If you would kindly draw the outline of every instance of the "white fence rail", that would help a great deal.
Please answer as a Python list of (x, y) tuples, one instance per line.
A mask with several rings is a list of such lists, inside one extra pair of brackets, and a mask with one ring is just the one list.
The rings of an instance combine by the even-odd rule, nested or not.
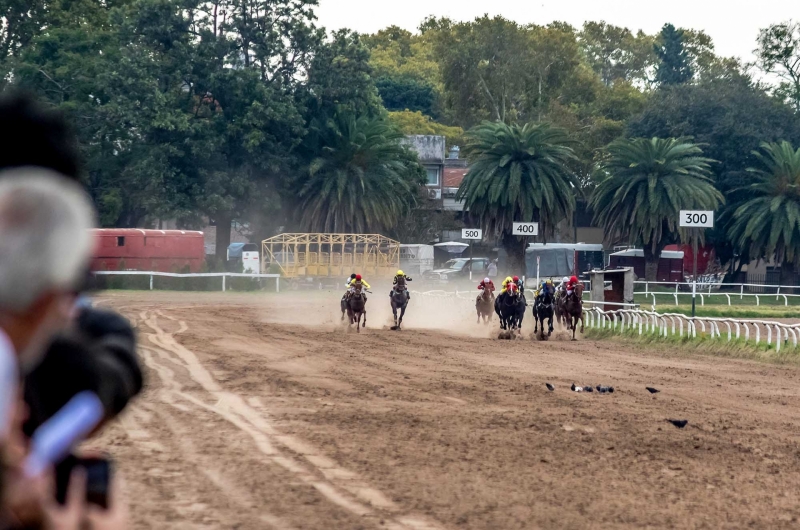
[(235, 273), (189, 273), (185, 274), (160, 272), (154, 271), (93, 271), (93, 274), (99, 276), (149, 276), (149, 289), (153, 291), (154, 287), (153, 281), (154, 277), (187, 278), (200, 278), (217, 277), (221, 278), (221, 291), (226, 292), (226, 278), (231, 277), (241, 277), (254, 279), (271, 278), (275, 279), (276, 292), (280, 292), (280, 280), (281, 276), (278, 274), (257, 274)]
[(783, 347), (790, 346), (796, 350), (800, 333), (800, 324), (788, 324), (771, 321), (744, 319), (697, 317), (692, 318), (682, 314), (626, 309), (611, 311), (604, 311), (598, 308), (592, 308), (585, 311), (586, 323), (588, 327), (598, 329), (608, 329), (621, 332), (632, 331), (641, 335), (647, 334), (666, 337), (670, 335), (687, 336), (693, 338), (698, 337), (698, 325), (702, 334), (706, 334), (713, 339), (725, 340), (722, 329), (724, 329), (727, 342), (734, 340), (754, 341), (757, 346), (762, 341), (762, 334), (766, 334), (766, 345), (774, 345), (777, 352)]
[[(643, 335), (647, 334), (664, 337), (673, 336), (696, 338), (703, 335), (722, 341), (742, 340), (746, 342), (753, 342), (757, 345), (764, 341), (778, 351), (787, 346), (797, 350), (800, 333), (800, 324), (789, 324), (766, 320), (701, 317), (694, 318), (678, 313), (660, 313), (639, 309), (631, 304), (618, 304), (602, 303), (606, 305), (616, 305), (623, 308), (608, 311), (595, 307), (586, 307), (584, 313), (587, 328), (607, 329), (619, 332), (629, 331)], [(452, 309), (454, 302), (466, 306), (465, 301), (474, 304), (477, 295), (476, 291), (411, 291), (416, 296), (423, 296), (443, 310)], [(588, 306), (594, 302), (584, 301)]]

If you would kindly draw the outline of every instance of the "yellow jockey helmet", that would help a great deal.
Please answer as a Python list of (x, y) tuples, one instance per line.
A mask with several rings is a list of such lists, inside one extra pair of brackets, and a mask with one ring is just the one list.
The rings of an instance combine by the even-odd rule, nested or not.
[(396, 274), (398, 276), (403, 276), (405, 275), (403, 271), (402, 270), (398, 270)]

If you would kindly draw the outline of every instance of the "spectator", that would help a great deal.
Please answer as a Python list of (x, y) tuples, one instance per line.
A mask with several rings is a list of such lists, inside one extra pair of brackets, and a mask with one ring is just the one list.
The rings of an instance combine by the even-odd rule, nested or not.
[(0, 172), (0, 327), (13, 346), (23, 371), (31, 370), (37, 365), (54, 335), (66, 326), (78, 293), (82, 290), (91, 253), (92, 240), (89, 230), (93, 225), (93, 209), (88, 198), (78, 186), (47, 170), (30, 168)]
[(72, 179), (78, 179), (80, 165), (76, 141), (63, 117), (58, 112), (47, 110), (30, 97), (20, 93), (0, 97), (0, 169), (34, 166), (50, 169)]
[(498, 273), (497, 260), (495, 257), (495, 259), (491, 261), (488, 267), (488, 277), (493, 280), (493, 279), (497, 277)]

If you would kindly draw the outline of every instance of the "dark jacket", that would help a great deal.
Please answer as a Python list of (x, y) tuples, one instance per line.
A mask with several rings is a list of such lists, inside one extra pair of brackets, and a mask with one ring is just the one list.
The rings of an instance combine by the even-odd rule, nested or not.
[(59, 335), (49, 347), (41, 363), (31, 372), (25, 375), (24, 388), (24, 398), (30, 409), (30, 416), (24, 426), (25, 433), (30, 436), (37, 428), (70, 400), (72, 396), (83, 390), (92, 390), (98, 395), (106, 410), (106, 419), (111, 419), (120, 413), (131, 399), (142, 391), (143, 383), (143, 374), (136, 351), (136, 339), (135, 332), (128, 320), (114, 311), (90, 308), (82, 311), (78, 319), (76, 329)]

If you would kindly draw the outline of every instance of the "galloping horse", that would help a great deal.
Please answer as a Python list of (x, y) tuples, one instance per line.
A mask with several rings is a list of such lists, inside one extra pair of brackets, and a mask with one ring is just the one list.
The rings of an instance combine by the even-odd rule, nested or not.
[[(346, 301), (347, 305), (347, 311), (351, 327), (355, 323), (357, 326), (357, 332), (360, 333), (360, 328), (366, 326), (366, 311), (365, 307), (367, 299), (360, 286), (355, 286), (355, 292), (350, 294)], [(361, 319), (363, 315), (364, 320), (362, 325)]]
[(574, 288), (572, 294), (567, 296), (564, 302), (564, 311), (567, 317), (567, 330), (572, 329), (573, 333), (572, 340), (576, 341), (575, 335), (578, 319), (581, 323), (580, 333), (584, 334), (584, 320), (582, 306), (582, 295), (584, 287), (583, 284), (578, 283)]
[[(391, 305), (394, 317), (394, 326), (390, 329), (395, 330), (400, 330), (403, 318), (409, 301), (403, 285), (398, 284), (392, 288)], [(401, 312), (398, 320), (397, 310), (400, 308)]]
[(534, 333), (539, 332), (539, 325), (541, 322), (541, 330), (539, 333), (540, 340), (544, 340), (544, 332), (545, 326), (544, 321), (549, 319), (548, 328), (548, 337), (552, 334), (553, 330), (554, 302), (554, 293), (551, 286), (545, 285), (539, 297), (537, 297), (533, 307), (533, 312), (536, 323)]
[(560, 292), (556, 292), (554, 306), (554, 315), (557, 322), (561, 325), (566, 328), (568, 324), (567, 321), (567, 315), (565, 311), (565, 305), (566, 290)]
[(491, 291), (484, 289), (476, 299), (477, 323), (481, 323), (481, 318), (483, 318), (485, 325), (492, 321), (492, 317), (493, 297)]
[(502, 330), (519, 330), (520, 333), (525, 311), (525, 305), (523, 299), (515, 285), (511, 285), (506, 293), (502, 294), (495, 299), (495, 310), (499, 317)]

